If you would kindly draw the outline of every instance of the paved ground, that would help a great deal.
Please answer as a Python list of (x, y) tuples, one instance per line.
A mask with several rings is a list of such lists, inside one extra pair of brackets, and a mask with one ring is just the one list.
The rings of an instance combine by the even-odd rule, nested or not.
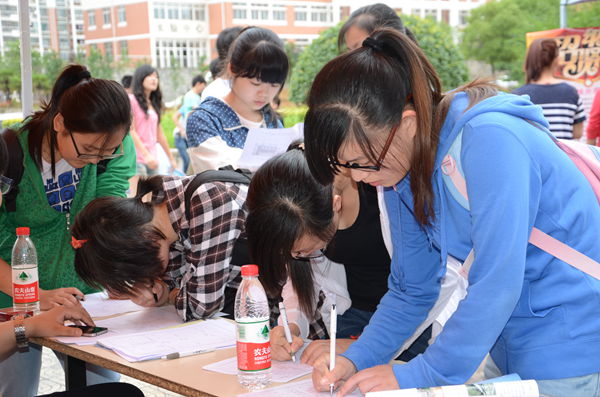
[[(64, 373), (58, 360), (51, 350), (43, 347), (43, 357), (40, 384), (38, 394), (42, 395), (65, 390), (65, 386)], [(175, 397), (180, 395), (135, 379), (127, 376), (122, 376), (121, 381), (133, 384), (140, 388), (144, 393), (146, 397)]]

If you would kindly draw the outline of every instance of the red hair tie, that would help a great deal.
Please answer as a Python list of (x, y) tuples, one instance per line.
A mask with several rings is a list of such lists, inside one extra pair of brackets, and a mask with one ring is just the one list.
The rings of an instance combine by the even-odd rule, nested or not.
[(89, 240), (85, 239), (78, 240), (73, 236), (72, 236), (71, 243), (71, 244), (74, 249), (78, 249), (82, 247), (84, 243), (85, 243)]

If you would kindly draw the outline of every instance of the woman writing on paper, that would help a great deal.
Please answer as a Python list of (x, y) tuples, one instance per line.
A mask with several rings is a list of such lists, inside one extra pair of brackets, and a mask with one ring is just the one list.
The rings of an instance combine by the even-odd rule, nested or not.
[[(340, 396), (358, 387), (362, 392), (463, 383), (469, 378), (490, 351), (488, 374), (516, 372), (524, 379), (537, 379), (542, 395), (597, 396), (600, 361), (600, 305), (600, 281), (527, 243), (534, 226), (596, 261), (600, 260), (599, 232), (600, 208), (588, 204), (597, 201), (587, 180), (547, 134), (525, 120), (547, 125), (538, 107), (522, 97), (498, 93), (493, 87), (476, 82), (443, 96), (436, 73), (421, 50), (412, 41), (392, 30), (378, 30), (365, 40), (361, 48), (330, 61), (317, 76), (310, 91), (305, 127), (306, 153), (313, 175), (323, 183), (330, 183), (341, 169), (349, 169), (353, 179), (387, 187), (384, 197), (390, 220), (394, 250), (388, 291), (361, 337), (337, 360), (334, 371), (328, 371), (328, 356), (323, 354), (312, 375), (316, 388), (327, 391), (330, 383), (343, 384)], [(424, 353), (404, 365), (387, 365), (397, 350), (425, 317), (438, 295), (448, 255), (465, 260), (472, 249), (475, 257), (468, 275), (469, 291), (436, 340)], [(456, 189), (441, 177), (453, 168), (454, 161), (441, 162), (461, 132), (458, 155), (466, 181), (468, 203), (461, 202), (452, 194)], [(360, 76), (378, 76), (368, 80)]]

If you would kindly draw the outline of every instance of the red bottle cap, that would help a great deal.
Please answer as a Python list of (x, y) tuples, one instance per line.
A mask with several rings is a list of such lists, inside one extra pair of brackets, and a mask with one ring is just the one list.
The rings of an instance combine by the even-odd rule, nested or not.
[(258, 276), (259, 274), (259, 270), (257, 265), (245, 265), (241, 267), (241, 272), (242, 276)]
[(29, 236), (30, 234), (30, 228), (28, 227), (20, 227), (16, 228), (16, 235), (19, 236)]

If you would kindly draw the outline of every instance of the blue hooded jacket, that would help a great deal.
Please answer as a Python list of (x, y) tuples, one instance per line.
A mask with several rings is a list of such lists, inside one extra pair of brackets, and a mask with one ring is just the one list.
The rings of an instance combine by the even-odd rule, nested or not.
[[(421, 227), (414, 216), (409, 174), (393, 188), (386, 189), (385, 196), (394, 247), (388, 291), (361, 337), (344, 354), (359, 370), (389, 362), (403, 342), (425, 318), (438, 295), (448, 254), (464, 261), (471, 249), (475, 249), (475, 260), (470, 270), (467, 294), (436, 340), (426, 351), (406, 364), (394, 366), (394, 373), (401, 388), (420, 387), (463, 383), (473, 374), (488, 352), (503, 373), (517, 373), (524, 379), (556, 379), (586, 375), (600, 371), (600, 282), (528, 243), (533, 225), (600, 262), (600, 206), (588, 182), (572, 162), (545, 134), (522, 119), (529, 119), (547, 126), (539, 106), (534, 105), (525, 97), (502, 94), (486, 99), (466, 111), (468, 99), (465, 93), (458, 93), (454, 98), (441, 131), (433, 177), (435, 219), (431, 226)], [(467, 211), (453, 198), (441, 178), (441, 161), (461, 129), (463, 129), (461, 161), (466, 181), (471, 211)]]

